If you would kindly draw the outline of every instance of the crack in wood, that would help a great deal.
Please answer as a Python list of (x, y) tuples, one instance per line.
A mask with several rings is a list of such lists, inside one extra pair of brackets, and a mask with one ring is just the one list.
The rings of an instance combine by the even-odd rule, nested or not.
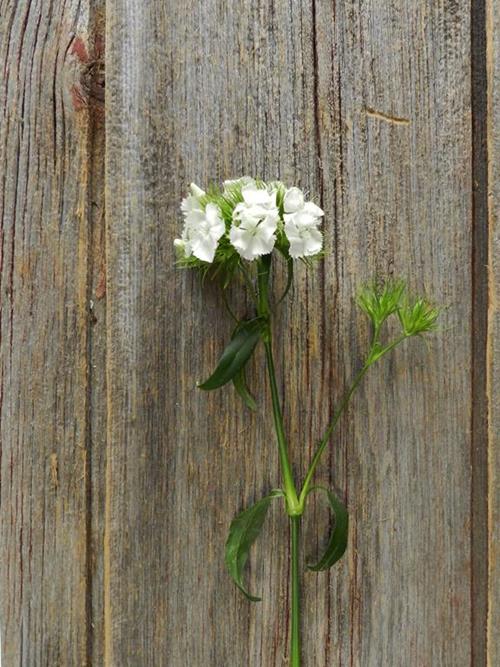
[(408, 118), (392, 115), (384, 112), (378, 111), (371, 107), (366, 107), (365, 110), (366, 115), (373, 118), (396, 125), (408, 126), (410, 124), (410, 120)]

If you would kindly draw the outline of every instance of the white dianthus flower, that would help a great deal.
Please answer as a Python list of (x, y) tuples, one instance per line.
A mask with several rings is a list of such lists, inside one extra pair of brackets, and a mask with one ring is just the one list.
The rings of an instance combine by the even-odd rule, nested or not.
[(190, 187), (190, 193), (187, 197), (182, 200), (181, 206), (181, 210), (185, 215), (194, 210), (202, 210), (200, 202), (200, 198), (205, 195), (205, 191), (200, 188), (195, 184), (191, 182)]
[(190, 184), (191, 194), (182, 201), (181, 208), (185, 218), (185, 222), (181, 239), (174, 239), (174, 246), (177, 253), (188, 257), (192, 255), (201, 260), (209, 263), (213, 262), (219, 239), (225, 234), (225, 225), (218, 206), (209, 202), (204, 208), (200, 202), (200, 198), (206, 193), (194, 184)]
[(284, 207), (285, 233), (290, 244), (289, 253), (292, 258), (296, 258), (312, 256), (318, 254), (321, 250), (323, 246), (323, 237), (321, 232), (318, 227), (324, 214), (323, 210), (312, 202), (305, 202), (303, 193), (299, 188), (293, 187), (286, 191), (284, 197)]
[(279, 219), (279, 213), (276, 201), (276, 189), (270, 190), (258, 188), (253, 184), (248, 184), (242, 188), (242, 194), (244, 201), (237, 204), (233, 212), (233, 222), (230, 232), (230, 242), (244, 259), (251, 260), (271, 252), (276, 242), (276, 231)]
[(303, 207), (304, 203), (304, 197), (303, 193), (299, 188), (295, 187), (291, 187), (285, 191), (284, 200), (284, 209), (286, 213), (293, 213), (299, 210)]

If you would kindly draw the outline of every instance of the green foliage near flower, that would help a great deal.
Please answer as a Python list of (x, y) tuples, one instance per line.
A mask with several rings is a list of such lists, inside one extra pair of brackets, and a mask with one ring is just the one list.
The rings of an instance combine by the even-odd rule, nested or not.
[[(246, 382), (245, 368), (259, 344), (264, 346), (283, 488), (275, 490), (238, 514), (231, 523), (225, 549), (226, 566), (235, 583), (248, 599), (255, 602), (261, 599), (247, 592), (243, 579), (250, 548), (258, 538), (272, 500), (282, 498), (290, 521), (291, 587), (291, 637), (290, 664), (294, 667), (301, 665), (300, 619), (299, 528), (310, 493), (317, 490), (325, 492), (333, 517), (333, 527), (325, 549), (308, 569), (318, 571), (330, 568), (343, 556), (348, 544), (348, 511), (342, 500), (332, 491), (321, 486), (312, 486), (315, 471), (341, 417), (369, 368), (407, 339), (435, 331), (440, 310), (425, 297), (409, 295), (404, 280), (377, 281), (361, 286), (355, 300), (369, 319), (372, 331), (371, 340), (363, 362), (332, 416), (317, 446), (302, 484), (298, 487), (292, 471), (273, 359), (272, 323), (277, 308), (286, 296), (293, 282), (295, 261), (300, 260), (309, 265), (323, 256), (323, 236), (319, 229), (324, 213), (315, 203), (306, 200), (303, 192), (298, 187), (288, 187), (279, 181), (268, 183), (247, 176), (204, 190), (193, 184), (181, 205), (184, 221), (181, 237), (174, 242), (179, 266), (200, 270), (203, 275), (219, 279), (224, 289), (237, 274), (255, 307), (255, 315), (249, 319), (240, 319), (226, 303), (237, 325), (213, 373), (197, 387), (207, 391), (232, 383), (247, 407), (257, 410), (257, 403)], [(286, 261), (288, 278), (284, 293), (274, 299), (270, 293), (273, 264), (275, 260)], [(397, 326), (386, 326), (390, 317)]]

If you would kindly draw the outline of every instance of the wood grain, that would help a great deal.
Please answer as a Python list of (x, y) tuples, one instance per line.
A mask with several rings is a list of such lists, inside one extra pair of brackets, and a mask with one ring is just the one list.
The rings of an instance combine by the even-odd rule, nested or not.
[[(275, 324), (289, 356), (277, 349), (283, 386), (287, 391), (285, 410), (298, 475), (333, 405), (361, 358), (368, 331), (351, 304), (354, 288), (373, 273), (406, 275), (413, 289), (426, 290), (445, 306), (442, 334), (429, 347), (414, 345), (400, 351), (368, 379), (320, 474), (346, 496), (353, 519), (349, 557), (331, 573), (305, 579), (304, 604), (307, 614), (305, 649), (308, 665), (353, 664), (467, 665), (471, 659), (471, 303), (472, 299), (470, 10), (466, 5), (425, 3), (258, 3), (235, 7), (213, 1), (201, 3), (108, 3), (107, 195), (115, 203), (108, 211), (108, 361), (107, 654), (108, 663), (283, 665), (287, 652), (286, 522), (275, 512), (251, 568), (250, 584), (264, 595), (264, 603), (250, 608), (228, 581), (222, 566), (222, 546), (231, 515), (276, 484), (276, 459), (266, 394), (256, 417), (245, 414), (230, 391), (200, 396), (193, 384), (211, 369), (231, 329), (216, 295), (172, 267), (171, 240), (178, 232), (178, 202), (188, 182), (252, 173), (297, 182), (325, 207), (328, 258), (317, 272), (298, 271), (296, 295)], [(251, 377), (253, 384), (261, 379), (262, 359), (257, 357)], [(311, 523), (304, 532), (310, 544), (320, 542)], [(312, 513), (324, 525), (323, 508)]]
[[(344, 347), (332, 357), (347, 376), (366, 345), (366, 332), (350, 298), (360, 281), (374, 274), (406, 276), (412, 289), (425, 291), (447, 307), (443, 314), (443, 332), (426, 347), (412, 342), (371, 374), (358, 397), (332, 457), (333, 470), (339, 469), (353, 519), (348, 577), (341, 567), (331, 574), (331, 584), (348, 616), (344, 622), (333, 622), (333, 640), (339, 662), (363, 665), (388, 664), (440, 665), (469, 664), (471, 610), (470, 583), (471, 560), (470, 527), (470, 409), (471, 266), (469, 8), (428, 3), (373, 2), (359, 7), (356, 3), (338, 5), (332, 44), (319, 38), (319, 101), (332, 85), (325, 62), (334, 45), (339, 54), (342, 170), (336, 222), (336, 260), (332, 286), (338, 286), (336, 338)], [(330, 155), (329, 138), (336, 132), (326, 124), (321, 155)], [(327, 25), (327, 11), (318, 16), (317, 26)], [(333, 180), (325, 168), (325, 183)]]
[[(494, 4), (397, 0), (226, 3), (221, 0), (105, 0), (18, 3), (0, 0), (0, 414), (0, 630), (5, 666), (48, 665), (268, 667), (288, 664), (288, 525), (278, 503), (272, 509), (247, 571), (249, 585), (264, 601), (250, 606), (230, 581), (223, 566), (223, 547), (232, 515), (280, 483), (268, 391), (259, 389), (259, 413), (249, 414), (230, 388), (203, 394), (194, 385), (212, 370), (232, 328), (217, 290), (175, 267), (171, 241), (180, 233), (179, 203), (188, 184), (252, 174), (300, 185), (325, 209), (326, 258), (315, 270), (298, 267), (294, 294), (275, 319), (277, 369), (296, 476), (302, 478), (315, 443), (367, 347), (368, 327), (352, 301), (357, 285), (375, 275), (404, 275), (413, 289), (426, 291), (444, 306), (442, 328), (427, 347), (415, 340), (375, 368), (361, 388), (316, 476), (346, 499), (352, 519), (348, 554), (330, 573), (304, 575), (304, 667), (332, 665), (450, 667), (499, 663), (498, 519), (500, 515), (498, 481), (499, 330), (498, 291), (499, 18)], [(328, 512), (319, 499), (311, 504), (303, 532), (305, 558), (322, 547), (328, 525)], [(248, 375), (253, 389), (263, 385), (264, 358), (259, 351)], [(229, 297), (241, 315), (252, 312), (235, 288)], [(284, 270), (276, 268), (275, 288), (283, 287)]]
[(488, 252), (489, 288), (488, 331), (487, 359), (488, 363), (487, 389), (488, 399), (488, 426), (489, 438), (488, 461), (489, 486), (488, 501), (489, 554), (488, 618), (487, 622), (488, 644), (487, 666), (492, 667), (500, 662), (500, 465), (500, 307), (499, 303), (500, 285), (500, 90), (500, 9), (494, 2), (488, 1), (486, 5), (488, 51), (487, 55), (488, 91), (488, 130), (487, 143), (488, 149), (489, 239)]
[(99, 46), (92, 27), (99, 5), (73, 1), (43, 7), (41, 3), (0, 2), (1, 29), (0, 160), (2, 174), (0, 190), (0, 298), (1, 320), (0, 369), (1, 511), (0, 604), (2, 659), (4, 665), (84, 665), (93, 657), (91, 624), (98, 625), (99, 599), (93, 600), (87, 581), (90, 573), (97, 573), (99, 559), (91, 561), (93, 511), (97, 501), (92, 486), (93, 455), (90, 450), (91, 424), (99, 423), (91, 414), (100, 384), (90, 363), (98, 358), (93, 330), (96, 313), (91, 312), (99, 249), (99, 187), (92, 184), (98, 171), (94, 156), (99, 139), (97, 103), (91, 91)]

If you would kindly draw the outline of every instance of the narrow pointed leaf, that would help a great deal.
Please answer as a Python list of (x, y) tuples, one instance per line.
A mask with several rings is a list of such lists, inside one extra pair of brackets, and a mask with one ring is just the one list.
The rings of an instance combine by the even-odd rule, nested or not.
[(213, 374), (204, 382), (198, 385), (199, 388), (205, 390), (212, 390), (220, 387), (232, 380), (249, 359), (260, 337), (264, 325), (263, 320), (257, 318), (253, 320), (240, 323), (233, 334), (231, 340), (225, 349)]
[(283, 491), (278, 489), (272, 491), (269, 495), (263, 498), (236, 516), (232, 521), (225, 547), (225, 562), (231, 576), (238, 587), (250, 601), (259, 602), (261, 598), (251, 595), (246, 589), (243, 583), (243, 571), (249, 555), (249, 550), (257, 538), (261, 530), (271, 502), (274, 498), (284, 496)]
[(293, 259), (289, 257), (287, 260), (287, 282), (283, 293), (277, 302), (276, 306), (277, 305), (281, 304), (287, 295), (292, 285), (293, 281), (294, 272), (293, 271), (294, 267), (293, 263)]
[(233, 384), (236, 390), (248, 408), (253, 411), (257, 411), (257, 406), (256, 402), (247, 385), (245, 372), (245, 368), (243, 366), (236, 374), (233, 378)]
[(316, 563), (307, 565), (308, 569), (315, 571), (322, 571), (328, 569), (342, 557), (347, 547), (348, 531), (348, 513), (344, 504), (330, 491), (324, 487), (316, 486), (311, 489), (311, 491), (318, 489), (325, 491), (335, 518), (335, 524), (324, 553)]

